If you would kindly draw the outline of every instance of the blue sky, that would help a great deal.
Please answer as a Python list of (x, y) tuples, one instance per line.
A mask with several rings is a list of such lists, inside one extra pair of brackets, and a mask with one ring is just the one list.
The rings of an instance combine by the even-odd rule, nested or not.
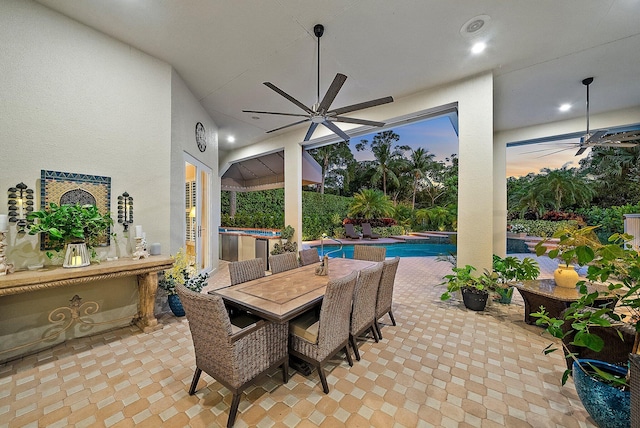
[[(578, 168), (580, 159), (588, 155), (589, 149), (582, 156), (575, 156), (576, 148), (554, 153), (563, 147), (562, 144), (571, 143), (576, 143), (578, 139), (561, 141), (555, 143), (548, 143), (507, 148), (507, 176), (523, 176), (531, 172), (537, 173), (543, 168), (557, 169), (565, 165)], [(413, 148), (423, 147), (435, 156), (435, 160), (442, 160), (454, 153), (458, 154), (458, 138), (447, 116), (432, 119), (392, 128), (400, 137), (396, 145), (407, 145)], [(372, 160), (373, 156), (370, 151), (356, 152), (355, 145), (365, 138), (371, 142), (376, 132), (350, 140), (350, 147), (357, 161)]]

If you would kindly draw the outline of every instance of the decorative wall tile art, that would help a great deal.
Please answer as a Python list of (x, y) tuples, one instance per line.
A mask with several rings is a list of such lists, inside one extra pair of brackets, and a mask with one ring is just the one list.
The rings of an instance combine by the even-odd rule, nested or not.
[[(111, 178), (109, 177), (75, 173), (41, 170), (41, 209), (45, 209), (52, 202), (59, 205), (66, 204), (77, 204), (84, 205), (89, 204), (96, 205), (102, 214), (108, 213), (110, 209), (111, 187)], [(110, 246), (110, 227), (105, 238), (99, 246)], [(49, 249), (44, 239), (41, 239), (41, 250)]]

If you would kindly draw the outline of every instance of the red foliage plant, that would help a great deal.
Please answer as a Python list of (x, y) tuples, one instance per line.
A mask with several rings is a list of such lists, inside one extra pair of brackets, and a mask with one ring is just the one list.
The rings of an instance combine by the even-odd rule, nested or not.
[(541, 218), (543, 220), (553, 221), (574, 220), (578, 221), (581, 224), (585, 224), (584, 219), (580, 216), (572, 212), (547, 211)]
[(351, 224), (359, 226), (363, 223), (369, 223), (373, 227), (388, 227), (393, 226), (397, 224), (396, 220), (392, 218), (369, 219), (353, 218), (345, 218), (343, 221), (343, 225), (347, 224)]

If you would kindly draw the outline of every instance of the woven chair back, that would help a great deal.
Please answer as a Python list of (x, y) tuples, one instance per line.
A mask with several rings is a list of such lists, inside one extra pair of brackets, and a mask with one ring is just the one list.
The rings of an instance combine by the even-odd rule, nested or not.
[(385, 260), (383, 263), (383, 268), (377, 295), (376, 312), (376, 318), (380, 317), (391, 310), (393, 297), (393, 289), (400, 258), (396, 257), (391, 260)]
[(286, 252), (286, 253), (275, 255), (269, 256), (269, 262), (272, 274), (276, 274), (285, 271), (293, 269), (299, 267), (297, 258), (297, 254), (293, 252)]
[(361, 260), (369, 261), (380, 262), (384, 261), (386, 256), (386, 247), (381, 247), (369, 245), (354, 245), (354, 259)]
[(263, 259), (259, 258), (249, 260), (233, 262), (229, 264), (229, 269), (231, 285), (235, 285), (266, 276), (265, 275), (265, 268)]
[(320, 313), (318, 332), (318, 346), (320, 349), (320, 354), (328, 354), (336, 349), (349, 338), (349, 329), (353, 295), (354, 288), (357, 280), (357, 272), (354, 272), (342, 278), (330, 281), (327, 286)]
[(193, 292), (182, 285), (178, 284), (176, 290), (181, 302), (184, 307), (193, 342), (197, 366), (206, 372), (212, 374), (226, 374), (230, 379), (233, 369), (233, 347), (230, 337), (232, 332), (230, 319), (221, 297), (212, 295)]
[(300, 250), (299, 253), (301, 264), (302, 266), (311, 265), (309, 264), (319, 263), (320, 260), (318, 251), (315, 247), (310, 249)]
[(372, 267), (361, 270), (354, 288), (353, 303), (350, 332), (353, 335), (359, 334), (365, 327), (371, 325), (375, 318), (376, 310), (377, 293), (382, 273), (383, 264), (381, 262)]

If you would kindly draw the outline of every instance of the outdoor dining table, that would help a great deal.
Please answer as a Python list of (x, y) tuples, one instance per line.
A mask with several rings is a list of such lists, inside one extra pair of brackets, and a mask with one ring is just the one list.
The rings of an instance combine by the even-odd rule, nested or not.
[(231, 286), (209, 291), (209, 293), (220, 295), (226, 304), (252, 313), (262, 318), (279, 323), (285, 323), (315, 306), (320, 304), (325, 293), (326, 287), (330, 280), (341, 278), (353, 272), (373, 266), (375, 262), (341, 258), (329, 259), (329, 274), (325, 276), (315, 275), (315, 270), (320, 264), (313, 264)]

